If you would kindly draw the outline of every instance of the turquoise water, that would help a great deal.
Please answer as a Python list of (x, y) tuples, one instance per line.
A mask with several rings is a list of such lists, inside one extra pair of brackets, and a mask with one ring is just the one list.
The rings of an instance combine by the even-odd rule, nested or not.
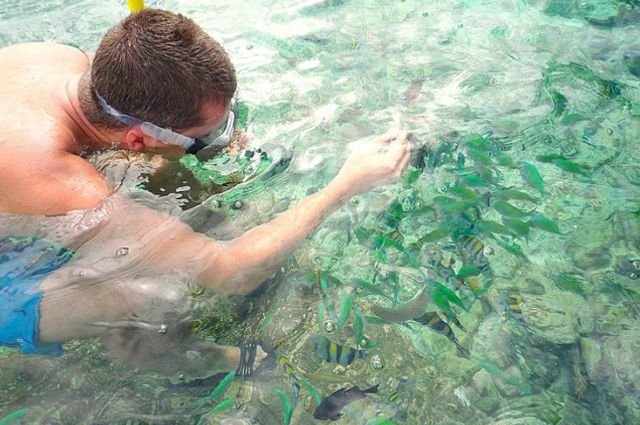
[[(640, 270), (640, 164), (640, 4), (636, 1), (507, 0), (503, 1), (302, 1), (210, 2), (189, 0), (148, 3), (190, 15), (226, 46), (238, 70), (241, 97), (249, 110), (247, 128), (254, 136), (253, 145), (271, 153), (268, 164), (230, 159), (207, 165), (182, 160), (179, 176), (146, 177), (151, 171), (139, 157), (110, 152), (90, 159), (125, 192), (144, 186), (157, 195), (143, 199), (157, 208), (173, 212), (199, 203), (213, 212), (219, 225), (200, 223), (199, 230), (219, 239), (255, 226), (325, 184), (340, 168), (348, 142), (386, 131), (397, 114), (420, 146), (414, 166), (401, 181), (358, 197), (327, 220), (294, 255), (274, 284), (251, 299), (221, 297), (191, 289), (188, 297), (197, 308), (191, 328), (202, 337), (233, 345), (242, 337), (257, 337), (279, 354), (253, 380), (234, 379), (221, 397), (205, 401), (222, 377), (182, 382), (134, 369), (114, 359), (96, 340), (67, 343), (65, 356), (56, 359), (22, 356), (10, 350), (0, 350), (0, 418), (20, 409), (29, 409), (24, 423), (104, 424), (203, 423), (282, 423), (286, 399), (295, 404), (290, 423), (322, 423), (312, 417), (316, 399), (343, 387), (380, 385), (378, 393), (347, 405), (338, 424), (640, 424)], [(45, 39), (94, 49), (103, 31), (127, 13), (122, 1), (41, 2), (1, 0), (0, 45)], [(318, 336), (367, 353), (347, 366), (326, 361), (312, 346)], [(299, 395), (295, 398), (291, 378), (278, 362), (284, 356), (299, 379)], [(234, 402), (206, 416), (207, 409), (231, 396)], [(240, 185), (235, 168), (250, 177)]]

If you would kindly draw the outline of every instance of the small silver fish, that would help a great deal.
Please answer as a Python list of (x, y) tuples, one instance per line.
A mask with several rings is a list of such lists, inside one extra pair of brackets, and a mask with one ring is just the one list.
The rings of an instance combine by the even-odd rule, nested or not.
[(379, 384), (376, 385), (361, 391), (357, 385), (351, 388), (343, 388), (336, 391), (323, 399), (319, 405), (315, 409), (313, 414), (314, 418), (322, 420), (330, 420), (334, 421), (338, 419), (342, 416), (341, 410), (348, 404), (355, 401), (360, 400), (365, 398), (367, 393), (377, 393)]
[(429, 287), (425, 286), (425, 288), (411, 300), (396, 309), (382, 307), (376, 305), (372, 306), (372, 310), (375, 315), (385, 320), (393, 322), (401, 322), (413, 319), (423, 314), (426, 310), (427, 306), (431, 299)]

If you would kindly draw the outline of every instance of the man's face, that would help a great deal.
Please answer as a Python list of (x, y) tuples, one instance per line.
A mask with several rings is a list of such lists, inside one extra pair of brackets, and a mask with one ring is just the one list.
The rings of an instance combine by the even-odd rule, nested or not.
[(221, 102), (210, 102), (205, 104), (201, 110), (201, 117), (204, 117), (204, 121), (198, 126), (177, 130), (180, 133), (186, 136), (194, 138), (200, 138), (204, 139), (212, 133), (225, 126), (229, 112), (231, 99)]
[[(200, 114), (203, 119), (202, 123), (196, 126), (183, 129), (174, 129), (175, 132), (188, 137), (194, 138), (204, 138), (224, 127), (226, 123), (230, 108), (231, 100), (220, 102), (210, 102), (204, 105), (201, 110)], [(170, 144), (157, 140), (156, 143), (147, 144), (145, 151), (147, 152), (160, 154), (168, 159), (177, 159), (185, 154), (185, 150), (178, 146)]]

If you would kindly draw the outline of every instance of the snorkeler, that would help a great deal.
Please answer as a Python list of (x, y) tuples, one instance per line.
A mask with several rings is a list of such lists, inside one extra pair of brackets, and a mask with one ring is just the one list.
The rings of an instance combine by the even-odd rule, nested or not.
[[(353, 196), (400, 177), (409, 157), (405, 133), (396, 130), (372, 140), (352, 143), (347, 159), (335, 178), (325, 187), (274, 218), (229, 241), (217, 241), (196, 232), (176, 218), (137, 203), (111, 186), (86, 159), (89, 154), (111, 148), (168, 155), (199, 154), (221, 148), (234, 117), (230, 107), (236, 88), (235, 69), (223, 48), (188, 17), (156, 9), (144, 9), (111, 28), (104, 36), (92, 61), (79, 49), (51, 43), (35, 43), (10, 46), (0, 50), (0, 124), (0, 233), (0, 344), (17, 347), (26, 353), (60, 353), (60, 342), (99, 335), (110, 350), (136, 366), (172, 375), (189, 369), (195, 375), (236, 369), (248, 372), (263, 354), (252, 343), (240, 348), (215, 345), (186, 335), (189, 304), (179, 297), (180, 288), (170, 282), (190, 282), (225, 294), (248, 294), (270, 277), (314, 229)], [(8, 224), (13, 216), (33, 216), (42, 221), (47, 216), (65, 216), (73, 223), (66, 232), (48, 233), (45, 225), (32, 232)]]

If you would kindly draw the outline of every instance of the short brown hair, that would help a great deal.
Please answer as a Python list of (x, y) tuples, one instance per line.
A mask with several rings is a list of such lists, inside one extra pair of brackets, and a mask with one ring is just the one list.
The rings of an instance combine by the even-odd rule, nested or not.
[(112, 107), (123, 113), (167, 128), (180, 129), (200, 125), (204, 119), (201, 115), (202, 108), (206, 102), (224, 102), (232, 98), (237, 85), (234, 67), (223, 47), (198, 26), (193, 20), (182, 15), (162, 10), (149, 8), (130, 15), (106, 32), (96, 52), (89, 74), (85, 73), (80, 84), (80, 98), (83, 111), (94, 125), (106, 127), (122, 127), (119, 123), (104, 113), (98, 104), (95, 92), (99, 93)]

